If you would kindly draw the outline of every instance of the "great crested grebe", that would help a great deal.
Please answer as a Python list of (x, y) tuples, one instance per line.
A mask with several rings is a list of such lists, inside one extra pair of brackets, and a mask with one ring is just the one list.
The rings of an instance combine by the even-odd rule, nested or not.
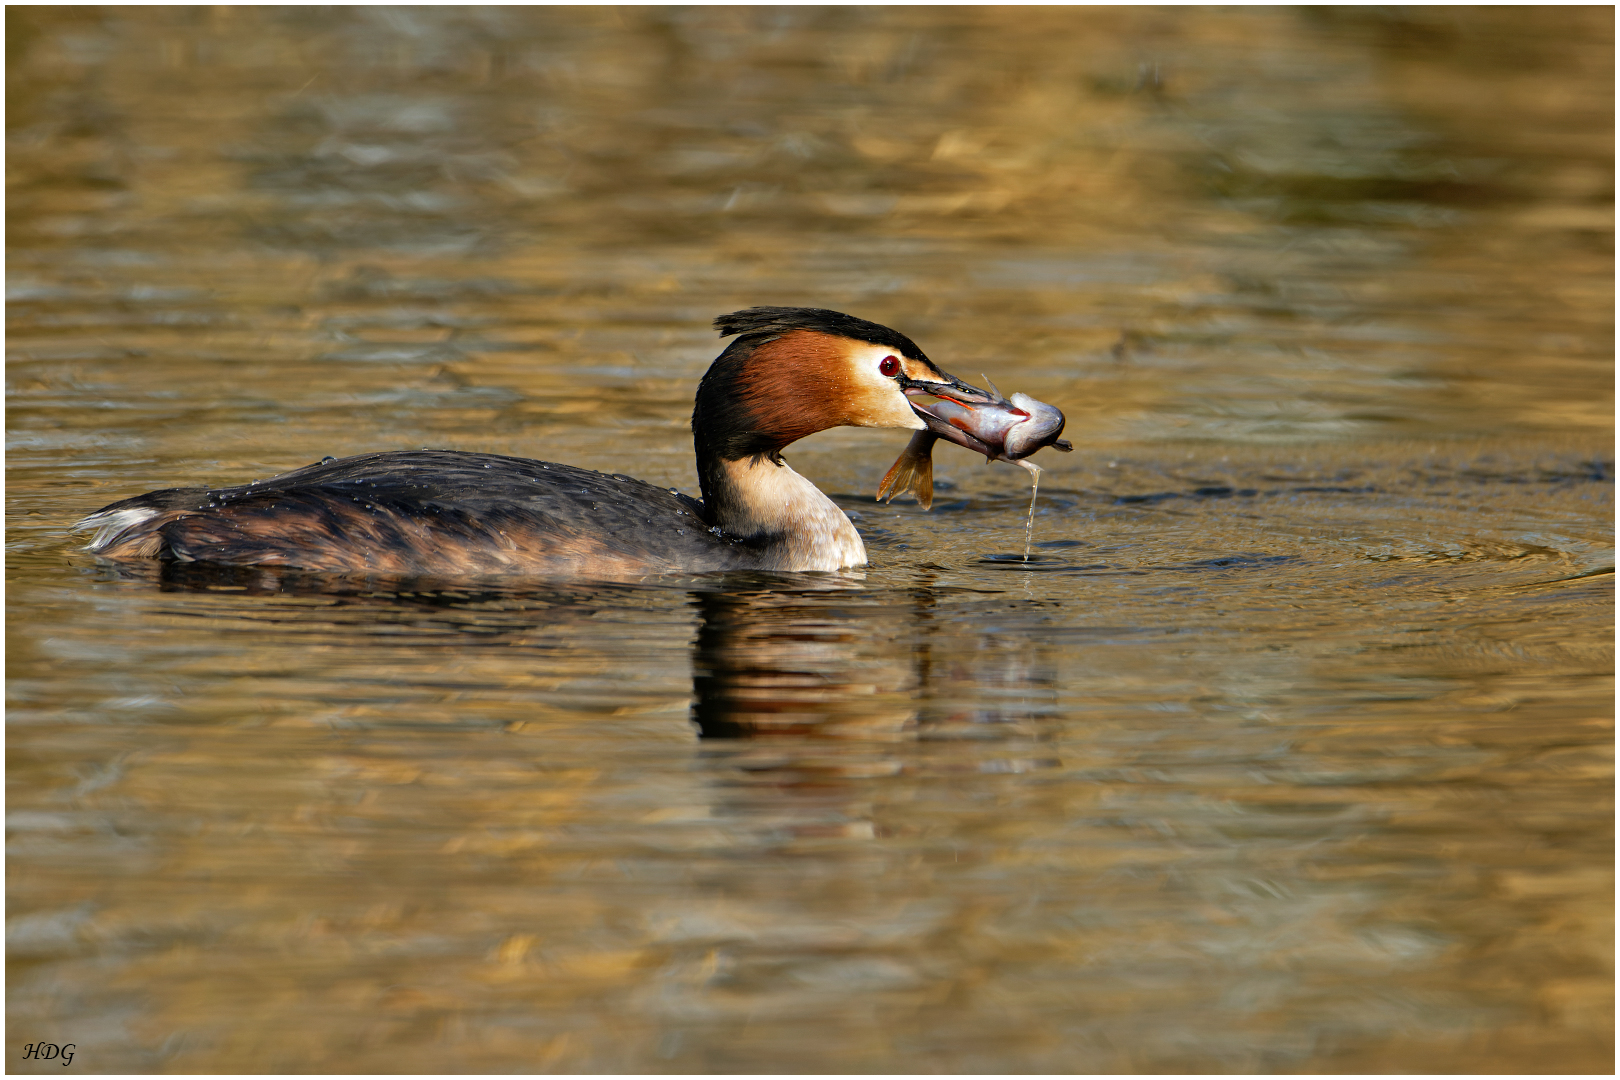
[(691, 419), (702, 500), (629, 478), (553, 463), (490, 454), (439, 450), (379, 452), (332, 460), (239, 487), (165, 489), (113, 503), (78, 523), (96, 531), (89, 549), (112, 558), (157, 558), (235, 566), (271, 566), (330, 572), (444, 576), (498, 574), (602, 578), (721, 570), (824, 571), (864, 565), (864, 543), (841, 508), (783, 461), (780, 451), (802, 437), (839, 425), (929, 430), (968, 446), (970, 436), (933, 416), (917, 398), (947, 399), (969, 409), (1001, 401), (940, 371), (910, 339), (892, 329), (838, 312), (816, 308), (754, 307), (715, 319), (721, 337), (735, 336), (701, 379)]

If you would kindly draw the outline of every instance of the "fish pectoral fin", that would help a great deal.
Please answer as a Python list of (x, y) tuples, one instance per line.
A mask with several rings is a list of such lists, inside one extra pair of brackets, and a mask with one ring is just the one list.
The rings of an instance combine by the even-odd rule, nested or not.
[[(895, 498), (908, 492), (914, 493), (919, 504), (926, 510), (931, 508), (933, 487), (932, 478), (932, 460), (930, 451), (916, 452), (914, 446), (908, 446), (896, 460), (881, 480), (876, 499), (891, 502)], [(929, 440), (929, 451), (933, 445)]]
[(892, 464), (881, 480), (874, 501), (891, 501), (895, 497), (903, 493), (902, 489), (896, 488), (905, 459), (904, 454)]

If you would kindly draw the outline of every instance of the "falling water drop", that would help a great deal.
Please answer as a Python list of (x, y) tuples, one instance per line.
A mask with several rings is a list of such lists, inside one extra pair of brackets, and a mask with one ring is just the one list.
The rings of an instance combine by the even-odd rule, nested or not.
[(1032, 479), (1031, 501), (1026, 522), (1026, 543), (1024, 551), (1023, 561), (1028, 563), (1032, 544), (1033, 521), (1038, 491), (1039, 476), (1042, 470), (1032, 462), (1021, 460), (1016, 463), (1030, 472)]

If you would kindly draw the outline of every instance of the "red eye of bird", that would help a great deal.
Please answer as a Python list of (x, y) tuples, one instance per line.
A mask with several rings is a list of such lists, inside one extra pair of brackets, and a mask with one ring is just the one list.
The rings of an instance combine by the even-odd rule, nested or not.
[(879, 369), (881, 374), (887, 377), (893, 377), (899, 373), (901, 366), (900, 361), (895, 356), (891, 355), (886, 357), (880, 362)]

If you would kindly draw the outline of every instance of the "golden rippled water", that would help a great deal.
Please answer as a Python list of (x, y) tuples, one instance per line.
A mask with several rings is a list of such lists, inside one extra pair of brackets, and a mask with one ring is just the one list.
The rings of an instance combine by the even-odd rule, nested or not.
[[(19, 1072), (1025, 1072), (1606, 1072), (1613, 1068), (1613, 9), (539, 8), (12, 8), (8, 9), (8, 1070)], [(687, 426), (694, 384), (719, 348), (708, 321), (756, 302), (828, 306), (896, 326), (951, 372), (1063, 407), (1076, 453), (1045, 453), (1030, 561), (1023, 561), (1027, 476), (941, 444), (933, 511), (872, 497), (904, 434), (837, 429), (795, 445), (789, 456), (857, 519), (873, 564), (849, 575), (708, 575), (615, 583), (364, 580), (97, 561), (68, 529), (106, 502), (166, 485), (239, 483), (337, 454), (428, 445), (567, 461), (695, 491)]]

